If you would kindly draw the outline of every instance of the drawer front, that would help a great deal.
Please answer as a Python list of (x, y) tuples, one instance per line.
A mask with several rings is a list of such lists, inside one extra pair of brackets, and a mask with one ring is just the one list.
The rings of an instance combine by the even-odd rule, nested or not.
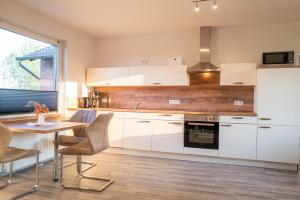
[(156, 118), (154, 119), (160, 120), (164, 120), (169, 121), (167, 120), (178, 121), (182, 121), (184, 119), (184, 115), (182, 114), (170, 114), (162, 113), (158, 113), (157, 115), (156, 113)]
[(257, 117), (253, 116), (220, 116), (220, 122), (225, 123), (233, 123), (250, 124), (257, 124)]
[(131, 112), (125, 112), (124, 114), (124, 118), (129, 119), (153, 119), (157, 118), (157, 113), (147, 113)]

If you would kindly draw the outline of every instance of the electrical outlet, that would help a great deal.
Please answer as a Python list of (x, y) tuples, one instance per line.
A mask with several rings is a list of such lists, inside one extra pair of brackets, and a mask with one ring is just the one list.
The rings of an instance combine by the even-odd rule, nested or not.
[(101, 102), (102, 100), (102, 103), (107, 103), (107, 102), (111, 103), (112, 99), (110, 98), (106, 99), (108, 98), (102, 98)]
[(243, 106), (244, 104), (245, 103), (241, 100), (235, 100), (234, 103), (235, 106)]
[(180, 100), (176, 100), (170, 99), (169, 102), (169, 104), (176, 105), (181, 104), (181, 101)]

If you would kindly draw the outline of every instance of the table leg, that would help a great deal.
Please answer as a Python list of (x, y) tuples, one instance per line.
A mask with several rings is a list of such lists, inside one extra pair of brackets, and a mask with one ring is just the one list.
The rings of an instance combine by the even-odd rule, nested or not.
[(55, 131), (54, 142), (54, 154), (53, 169), (53, 181), (58, 181), (59, 179), (59, 170), (58, 155), (58, 134), (60, 133), (56, 132)]

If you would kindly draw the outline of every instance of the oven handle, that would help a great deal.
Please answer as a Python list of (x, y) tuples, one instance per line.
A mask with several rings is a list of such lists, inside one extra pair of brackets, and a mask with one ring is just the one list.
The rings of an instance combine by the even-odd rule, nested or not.
[(209, 123), (197, 123), (189, 122), (188, 125), (194, 125), (198, 126), (196, 125), (201, 126), (208, 126), (212, 127), (216, 125)]

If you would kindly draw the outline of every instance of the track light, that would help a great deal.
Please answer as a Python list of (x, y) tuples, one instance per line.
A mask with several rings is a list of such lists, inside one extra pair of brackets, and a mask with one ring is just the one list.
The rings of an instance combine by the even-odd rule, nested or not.
[(213, 6), (212, 7), (213, 11), (214, 10), (218, 9), (218, 6), (216, 0), (193, 0), (192, 2), (194, 5), (194, 10), (195, 12), (199, 12), (200, 10), (199, 4), (203, 2), (208, 2), (212, 1)]
[(214, 10), (218, 9), (218, 4), (217, 6), (216, 0), (213, 0), (213, 4), (212, 9)]
[(197, 12), (199, 12), (200, 9), (198, 5), (198, 1), (197, 3), (196, 1), (194, 11)]

